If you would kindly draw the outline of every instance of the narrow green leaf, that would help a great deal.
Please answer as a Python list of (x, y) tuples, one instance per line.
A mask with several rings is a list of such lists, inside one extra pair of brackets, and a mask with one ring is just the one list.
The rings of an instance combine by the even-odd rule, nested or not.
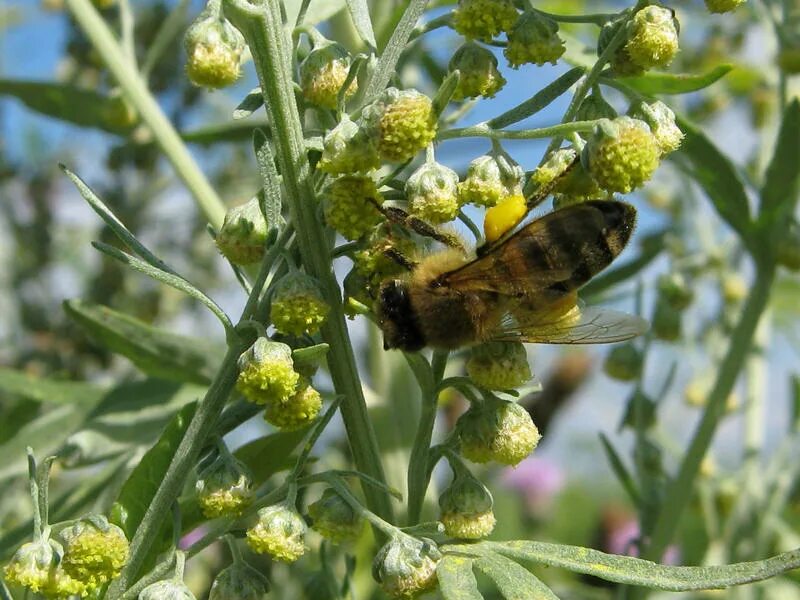
[(675, 74), (653, 71), (637, 77), (622, 77), (620, 81), (644, 95), (654, 96), (664, 94), (683, 94), (698, 91), (710, 86), (723, 77), (735, 67), (730, 64), (723, 64), (715, 67), (703, 74)]
[(12, 369), (0, 368), (0, 397), (15, 396), (34, 402), (39, 402), (47, 404), (77, 404), (96, 405), (108, 391), (96, 385), (83, 382), (77, 382), (32, 376)]
[(478, 544), (443, 546), (443, 551), (481, 557), (493, 552), (504, 555), (518, 561), (528, 561), (553, 567), (564, 568), (573, 572), (591, 575), (612, 582), (643, 586), (653, 589), (672, 591), (685, 591), (723, 588), (767, 579), (800, 567), (800, 549), (787, 552), (759, 561), (744, 562), (727, 565), (702, 567), (668, 566), (641, 559), (625, 556), (607, 554), (590, 548), (529, 541), (510, 541), (506, 542), (482, 542)]
[(260, 129), (256, 129), (253, 134), (253, 141), (263, 192), (263, 202), (262, 209), (269, 228), (282, 228), (284, 223), (282, 215), (282, 199), (280, 178), (275, 165), (275, 160), (270, 143), (265, 132)]
[(493, 580), (498, 589), (506, 600), (558, 600), (554, 593), (527, 569), (504, 556), (492, 553), (487, 553), (477, 558), (474, 562), (475, 566)]
[(535, 114), (546, 107), (563, 94), (582, 77), (585, 72), (583, 68), (577, 67), (568, 71), (536, 93), (534, 96), (515, 107), (490, 120), (487, 125), (494, 129), (501, 129), (525, 119)]
[(759, 220), (763, 225), (769, 226), (776, 223), (785, 226), (793, 213), (800, 193), (800, 99), (796, 98), (785, 108), (780, 129), (772, 158), (766, 172), (764, 185), (761, 191), (761, 200)]
[(184, 382), (206, 384), (210, 382), (224, 355), (224, 347), (217, 346), (205, 338), (197, 338), (169, 333), (154, 327), (140, 320), (107, 307), (78, 300), (64, 301), (64, 308), (67, 315), (100, 343), (114, 352), (126, 357), (143, 372), (154, 377)]
[(445, 600), (480, 600), (484, 597), (479, 592), (476, 579), (473, 570), (473, 559), (455, 555), (449, 555), (442, 558), (437, 566), (437, 575), (440, 591)]
[(242, 119), (248, 117), (253, 113), (264, 105), (264, 100), (260, 87), (256, 87), (248, 93), (242, 101), (238, 104), (233, 113), (233, 119), (236, 120)]
[(613, 445), (604, 433), (600, 433), (599, 436), (608, 460), (609, 464), (631, 500), (637, 507), (640, 503), (640, 498), (636, 483), (619, 455)]
[(291, 468), (296, 461), (291, 455), (303, 440), (308, 432), (308, 427), (299, 430), (291, 432), (279, 432), (262, 437), (245, 444), (234, 453), (236, 457), (247, 465), (251, 469), (256, 482), (262, 482), (278, 472)]
[(180, 133), (180, 137), (186, 142), (206, 146), (222, 142), (243, 142), (252, 138), (253, 132), (256, 128), (260, 128), (270, 131), (270, 124), (264, 119), (260, 118), (246, 121), (239, 120), (212, 124)]
[(121, 124), (117, 116), (120, 111), (119, 100), (85, 89), (66, 84), (56, 83), (0, 79), (0, 94), (14, 97), (22, 102), (29, 108), (44, 115), (83, 127), (93, 127), (110, 133), (125, 136), (134, 128), (129, 124)]
[(354, 26), (361, 39), (372, 49), (376, 49), (377, 45), (370, 17), (368, 4), (366, 0), (345, 0)]

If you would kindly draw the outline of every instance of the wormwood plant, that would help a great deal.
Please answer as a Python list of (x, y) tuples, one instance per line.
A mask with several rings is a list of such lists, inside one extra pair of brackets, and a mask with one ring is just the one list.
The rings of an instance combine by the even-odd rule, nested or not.
[[(787, 500), (785, 489), (744, 499), (732, 513), (726, 566), (658, 565), (693, 497), (703, 462), (740, 373), (745, 370), (781, 264), (796, 270), (799, 247), (794, 214), (800, 182), (800, 101), (790, 98), (787, 76), (797, 66), (792, 3), (759, 5), (778, 39), (781, 67), (777, 89), (780, 122), (767, 164), (747, 181), (698, 126), (680, 113), (701, 107), (657, 99), (706, 90), (727, 73), (730, 66), (677, 75), (659, 71), (677, 59), (680, 25), (673, 7), (642, 0), (609, 13), (553, 14), (536, 1), (467, 0), (434, 8), (425, 0), (390, 4), (346, 1), (356, 52), (320, 33), (324, 2), (302, 1), (291, 23), (280, 0), (211, 0), (184, 34), (188, 76), (198, 87), (221, 88), (239, 80), (248, 50), (260, 85), (242, 100), (235, 117), (247, 120), (263, 109), (268, 121), (252, 133), (260, 188), (250, 201), (227, 211), (103, 17), (89, 0), (64, 1), (120, 88), (124, 111), (140, 120), (180, 176), (210, 224), (212, 237), (247, 297), (238, 319), (149, 249), (67, 165), (61, 168), (122, 246), (94, 242), (101, 253), (201, 303), (221, 323), (227, 347), (219, 353), (205, 341), (168, 334), (109, 309), (72, 301), (65, 306), (72, 317), (147, 374), (183, 383), (181, 399), (169, 399), (171, 420), (145, 451), (97, 425), (116, 407), (91, 385), (59, 386), (98, 421), (86, 431), (116, 445), (105, 454), (83, 438), (72, 439), (60, 454), (79, 445), (106, 471), (55, 500), (49, 497), (50, 471), (60, 455), (37, 461), (28, 449), (28, 477), (34, 508), (31, 522), (1, 538), (7, 559), (1, 597), (192, 598), (183, 569), (203, 549), (224, 539), (233, 558), (211, 586), (210, 598), (260, 598), (270, 588), (253, 555), (266, 555), (274, 564), (310, 560), (320, 567), (307, 597), (361, 597), (376, 593), (362, 578), (369, 557), (374, 581), (391, 597), (408, 598), (431, 592), (448, 599), (491, 597), (556, 599), (542, 565), (614, 582), (620, 598), (645, 597), (649, 590), (688, 591), (715, 589), (769, 579), (800, 566), (798, 548), (767, 558), (771, 536), (757, 519), (762, 511), (776, 517)], [(468, 463), (517, 465), (535, 449), (541, 434), (519, 399), (535, 390), (526, 352), (518, 342), (489, 342), (462, 349), (403, 353), (419, 390), (405, 401), (419, 406), (402, 494), (388, 484), (385, 465), (346, 316), (372, 327), (382, 284), (410, 267), (429, 239), (463, 250), (464, 241), (443, 225), (459, 221), (478, 244), (502, 238), (551, 195), (555, 209), (631, 193), (644, 185), (668, 156), (700, 187), (735, 235), (737, 250), (751, 262), (754, 279), (748, 290), (729, 282), (724, 294), (738, 306), (725, 312), (727, 341), (715, 375), (699, 395), (704, 412), (673, 474), (666, 476), (654, 425), (657, 406), (640, 376), (654, 340), (676, 340), (693, 294), (685, 278), (701, 276), (683, 256), (673, 257), (679, 267), (659, 280), (651, 334), (612, 349), (605, 367), (610, 376), (636, 382), (624, 422), (635, 434), (632, 472), (609, 439), (602, 439), (611, 464), (639, 514), (638, 558), (537, 540), (486, 540), (504, 515), (495, 513), (493, 496)], [(565, 60), (571, 68), (540, 89), (525, 89), (522, 103), (483, 122), (459, 127), (475, 103), (494, 96), (507, 84), (494, 46), (511, 68), (528, 69)], [(423, 44), (445, 27), (463, 38), (444, 69), (430, 68), (417, 90), (405, 78)], [(461, 174), (435, 159), (438, 142), (484, 137), (492, 146)], [(334, 470), (314, 461), (315, 444), (340, 412), (351, 463)], [(440, 395), (455, 389), (470, 405), (438, 443), (432, 442)], [(589, 284), (585, 294), (592, 297), (641, 271), (656, 256), (644, 247), (641, 256)], [(526, 172), (503, 146), (504, 140), (550, 140), (538, 166)], [(231, 452), (224, 437), (259, 413), (276, 430)], [(440, 496), (437, 521), (422, 521), (434, 467), (446, 462), (453, 478)], [(513, 128), (572, 91), (560, 124), (542, 128)], [(705, 1), (718, 19), (733, 19), (740, 1)], [(120, 479), (111, 502), (92, 502), (106, 486)], [(123, 42), (130, 33), (131, 6), (122, 2)], [(280, 599), (298, 593), (296, 587), (274, 584), (271, 593)], [(562, 327), (580, 308), (573, 305), (552, 317)], [(386, 358), (374, 344), (367, 362), (374, 367)], [(751, 559), (736, 545), (753, 538)], [(485, 208), (482, 228), (474, 223), (475, 207)], [(305, 499), (308, 488), (323, 492), (314, 503)], [(28, 384), (44, 395), (51, 381)], [(201, 537), (181, 543), (184, 534), (200, 531)]]

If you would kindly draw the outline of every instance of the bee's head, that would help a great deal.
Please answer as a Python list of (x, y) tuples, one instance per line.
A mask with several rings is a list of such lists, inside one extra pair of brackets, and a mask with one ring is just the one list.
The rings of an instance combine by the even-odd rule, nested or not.
[(425, 346), (424, 336), (420, 330), (411, 302), (407, 284), (398, 280), (388, 280), (381, 285), (377, 302), (377, 314), (384, 337), (384, 349), (398, 348), (407, 351), (414, 351), (419, 350)]

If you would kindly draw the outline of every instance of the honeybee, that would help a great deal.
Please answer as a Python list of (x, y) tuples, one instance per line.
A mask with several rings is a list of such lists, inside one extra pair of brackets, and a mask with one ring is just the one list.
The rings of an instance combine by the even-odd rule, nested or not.
[(455, 349), (486, 341), (515, 341), (537, 343), (570, 344), (606, 343), (626, 340), (645, 332), (649, 326), (643, 319), (615, 311), (577, 306), (577, 290), (612, 262), (625, 247), (635, 227), (636, 211), (630, 204), (613, 200), (594, 200), (566, 207), (547, 214), (481, 250), (478, 257), (470, 259), (457, 249), (448, 249), (432, 254), (413, 266), (407, 276), (382, 282), (376, 301), (376, 312), (384, 338), (384, 347), (415, 351), (427, 346), (442, 349)]

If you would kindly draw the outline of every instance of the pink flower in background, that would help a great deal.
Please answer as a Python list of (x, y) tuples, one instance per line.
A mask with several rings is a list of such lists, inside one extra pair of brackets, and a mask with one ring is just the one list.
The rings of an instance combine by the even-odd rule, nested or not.
[[(636, 543), (640, 535), (639, 523), (634, 517), (627, 515), (622, 519), (618, 513), (611, 519), (607, 513), (604, 521), (606, 526), (605, 531), (604, 550), (613, 554), (633, 556), (638, 556), (639, 550)], [(670, 545), (665, 551), (661, 563), (668, 565), (676, 565), (680, 564), (681, 557), (679, 548), (675, 545)]]
[(529, 457), (518, 464), (516, 468), (509, 468), (504, 470), (501, 476), (501, 480), (504, 485), (521, 493), (524, 497), (531, 512), (540, 512), (547, 509), (555, 496), (564, 486), (566, 478), (561, 468), (549, 460), (537, 457)]
[(203, 538), (207, 532), (207, 528), (204, 526), (199, 526), (182, 537), (179, 544), (179, 548), (182, 550), (186, 550), (192, 545)]

